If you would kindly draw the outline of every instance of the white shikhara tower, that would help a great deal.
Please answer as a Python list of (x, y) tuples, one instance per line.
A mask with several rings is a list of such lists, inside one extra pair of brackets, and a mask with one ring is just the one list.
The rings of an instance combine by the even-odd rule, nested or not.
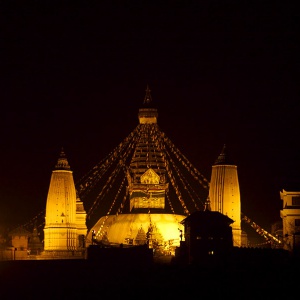
[(84, 243), (87, 232), (86, 219), (86, 213), (84, 209), (82, 201), (77, 196), (72, 172), (67, 159), (63, 150), (62, 150), (59, 158), (54, 170), (53, 169), (47, 198), (44, 234), (44, 251), (72, 251), (83, 250), (85, 246)]
[(212, 167), (211, 179), (210, 183), (209, 196), (211, 211), (217, 211), (231, 218), (235, 222), (231, 224), (233, 236), (233, 245), (237, 247), (241, 247), (242, 243), (241, 216), (241, 210), (240, 191), (238, 177), (237, 166), (230, 162), (227, 155), (226, 150), (226, 146), (224, 145), (221, 153), (218, 157), (215, 163)]

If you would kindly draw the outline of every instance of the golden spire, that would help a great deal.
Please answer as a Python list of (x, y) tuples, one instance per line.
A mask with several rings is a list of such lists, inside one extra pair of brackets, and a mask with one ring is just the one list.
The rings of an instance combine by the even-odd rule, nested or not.
[(152, 98), (150, 93), (151, 91), (148, 84), (147, 83), (146, 94), (144, 98), (144, 104), (143, 108), (141, 108), (140, 107), (138, 116), (140, 124), (156, 124), (157, 122), (158, 113), (156, 108), (151, 107)]
[(147, 83), (147, 87), (145, 91), (146, 91), (146, 94), (144, 98), (144, 104), (150, 104), (151, 101), (152, 103), (151, 91), (148, 84)]

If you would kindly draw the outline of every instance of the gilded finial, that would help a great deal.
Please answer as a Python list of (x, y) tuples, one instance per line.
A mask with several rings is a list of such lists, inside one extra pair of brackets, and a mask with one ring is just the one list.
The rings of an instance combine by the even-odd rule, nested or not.
[(222, 150), (217, 159), (215, 162), (215, 165), (232, 165), (234, 164), (228, 155), (227, 150), (226, 144), (224, 144)]
[(65, 154), (63, 147), (62, 148), (60, 154), (60, 156), (57, 163), (55, 167), (55, 169), (64, 170), (70, 170), (70, 165), (69, 167), (68, 161)]
[(144, 104), (150, 104), (148, 103), (152, 102), (151, 91), (148, 84), (147, 83), (146, 93), (144, 99)]

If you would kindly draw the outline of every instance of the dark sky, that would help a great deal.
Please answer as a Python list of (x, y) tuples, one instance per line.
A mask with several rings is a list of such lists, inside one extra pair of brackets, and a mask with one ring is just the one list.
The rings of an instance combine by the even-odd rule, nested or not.
[(200, 172), (210, 179), (211, 167), (225, 143), (238, 168), (243, 212), (267, 230), (272, 222), (280, 220), (280, 191), (289, 185), (300, 188), (299, 101), (299, 19), (296, 8), (286, 1), (175, 1), (42, 1), (5, 1), (1, 3), (1, 27), (0, 88), (1, 110), (0, 124), (1, 136), (0, 175), (0, 224), (20, 224), (29, 220), (45, 208), (50, 178), (61, 148), (64, 147), (76, 181), (118, 145), (138, 124), (137, 112), (143, 102), (147, 83), (152, 91), (152, 97), (159, 114), (158, 122), (161, 129)]

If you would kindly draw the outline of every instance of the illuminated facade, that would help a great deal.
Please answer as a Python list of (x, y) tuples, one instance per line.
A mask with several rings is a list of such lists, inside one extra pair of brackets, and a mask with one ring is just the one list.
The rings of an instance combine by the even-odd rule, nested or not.
[(283, 244), (283, 248), (291, 252), (297, 252), (297, 255), (300, 251), (300, 191), (291, 190), (287, 191), (284, 188), (280, 193), (280, 197), (282, 201), (282, 210), (280, 210), (280, 216), (282, 220), (283, 230), (283, 238), (282, 236)]
[(47, 199), (44, 232), (44, 255), (51, 251), (60, 252), (66, 254), (69, 252), (79, 251), (85, 248), (85, 237), (87, 232), (86, 219), (86, 214), (82, 202), (77, 195), (73, 177), (73, 173), (70, 169), (67, 159), (63, 150), (62, 150), (55, 168), (52, 173)]
[(237, 247), (241, 247), (242, 245), (241, 214), (241, 208), (240, 193), (238, 177), (237, 166), (230, 161), (226, 152), (226, 146), (224, 145), (221, 153), (212, 167), (211, 180), (210, 182), (209, 197), (212, 212), (213, 211), (217, 211), (227, 216), (234, 221), (231, 225), (232, 227), (233, 241), (233, 245)]

